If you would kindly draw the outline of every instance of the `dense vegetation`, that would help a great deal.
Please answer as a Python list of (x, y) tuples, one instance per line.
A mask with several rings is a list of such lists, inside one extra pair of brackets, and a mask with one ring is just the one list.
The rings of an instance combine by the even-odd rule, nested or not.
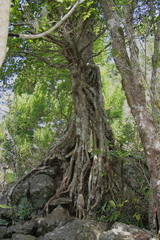
[[(11, 6), (9, 36), (8, 44), (9, 48), (5, 62), (1, 69), (1, 79), (6, 89), (11, 88), (13, 93), (13, 100), (8, 102), (9, 110), (1, 124), (3, 130), (0, 139), (2, 149), (1, 158), (14, 172), (14, 177), (20, 177), (45, 159), (45, 164), (50, 164), (55, 158), (67, 160), (66, 172), (62, 181), (66, 180), (64, 189), (59, 189), (60, 194), (67, 190), (76, 203), (77, 194), (86, 194), (86, 200), (87, 210), (91, 212), (100, 207), (104, 200), (105, 193), (109, 191), (111, 196), (116, 195), (112, 190), (120, 179), (115, 177), (119, 175), (121, 164), (128, 155), (141, 161), (146, 156), (151, 177), (151, 184), (155, 201), (155, 206), (158, 217), (160, 219), (159, 192), (160, 179), (159, 168), (159, 157), (160, 145), (158, 137), (159, 133), (159, 90), (158, 83), (160, 26), (159, 17), (158, 1), (121, 1), (111, 1), (107, 4), (104, 0), (98, 1), (84, 0), (63, 24), (54, 31), (42, 37), (32, 37), (41, 32), (44, 32), (60, 21), (75, 3), (77, 1), (51, 1), (13, 0)], [(114, 201), (109, 201), (108, 209), (114, 208)], [(137, 212), (136, 218), (138, 222), (140, 218)], [(19, 34), (29, 34), (24, 36)]]

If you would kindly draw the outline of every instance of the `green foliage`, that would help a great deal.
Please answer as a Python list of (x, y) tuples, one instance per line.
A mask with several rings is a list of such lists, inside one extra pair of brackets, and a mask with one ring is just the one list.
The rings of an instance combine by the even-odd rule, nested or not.
[(8, 224), (7, 220), (0, 218), (0, 225), (3, 226), (7, 226)]
[(22, 198), (18, 206), (16, 207), (14, 208), (16, 208), (15, 212), (16, 216), (16, 220), (28, 220), (30, 219), (31, 211), (31, 204), (28, 200), (27, 198)]
[[(10, 110), (7, 116), (5, 123), (10, 134), (10, 138), (6, 138), (2, 144), (4, 149), (3, 156), (6, 162), (13, 166), (18, 164), (21, 175), (27, 169), (41, 161), (49, 147), (54, 144), (54, 139), (58, 137), (66, 126), (72, 114), (72, 104), (71, 97), (69, 93), (71, 86), (71, 82), (68, 75), (68, 71), (63, 69), (60, 71), (48, 68), (42, 71), (43, 63), (39, 62), (33, 66), (31, 57), (30, 62), (26, 59), (25, 63), (27, 64), (23, 72), (19, 74), (15, 81), (14, 88), (15, 95), (13, 103), (8, 106)], [(59, 61), (59, 57), (58, 59), (55, 61)]]
[(104, 66), (101, 71), (102, 76), (103, 88), (103, 92), (105, 99), (105, 108), (107, 112), (107, 114), (112, 123), (116, 120), (118, 119), (122, 119), (122, 118), (124, 114), (123, 107), (125, 98), (123, 93), (120, 81), (120, 78), (114, 65), (115, 64), (108, 63), (106, 68), (106, 65), (104, 69)]
[[(121, 150), (117, 150), (116, 152), (111, 152), (107, 153), (111, 156), (112, 155), (120, 157), (121, 159), (128, 155), (129, 154), (134, 150), (138, 151), (142, 151), (142, 147), (139, 136), (138, 131), (132, 116), (131, 115), (129, 107), (126, 102), (126, 99), (122, 90), (120, 77), (115, 66), (112, 62), (107, 63), (109, 64), (105, 64), (105, 67), (101, 66), (101, 71), (103, 87), (103, 93), (105, 101), (105, 106), (106, 112), (108, 116), (118, 144), (121, 146)], [(123, 157), (119, 155), (124, 155)], [(127, 150), (128, 152), (125, 151)]]
[[(145, 227), (143, 224), (142, 217), (143, 219), (142, 212), (143, 214), (142, 208), (138, 211), (134, 213), (134, 211), (132, 212), (131, 213), (129, 209), (132, 208), (128, 205), (133, 204), (137, 207), (135, 209), (139, 210), (138, 209), (138, 205), (142, 204), (142, 200), (139, 199), (140, 202), (133, 202), (130, 196), (126, 200), (122, 199), (119, 199), (118, 202), (116, 202), (112, 200), (107, 201), (102, 207), (99, 211), (97, 215), (98, 215), (98, 221), (107, 223), (110, 225), (111, 225), (116, 221), (118, 221), (123, 222), (127, 224), (132, 224), (141, 227)], [(136, 195), (134, 193), (134, 195), (132, 197)]]
[[(105, 106), (106, 112), (108, 116), (113, 130), (115, 135), (116, 139), (121, 146), (128, 150), (130, 150), (136, 146), (140, 143), (136, 128), (128, 106), (126, 103), (125, 97), (121, 86), (120, 77), (113, 63), (109, 62), (108, 64), (105, 64), (105, 67), (101, 67), (101, 71), (103, 87), (103, 93), (105, 101)], [(118, 153), (118, 156), (122, 153), (114, 152), (114, 155)], [(111, 151), (109, 154), (113, 154)]]
[[(25, 166), (30, 166), (32, 162), (37, 163), (38, 158), (40, 162), (47, 150), (61, 133), (68, 123), (73, 111), (73, 106), (71, 98), (71, 81), (68, 70), (65, 68), (66, 61), (64, 57), (64, 49), (61, 48), (61, 34), (63, 27), (51, 34), (51, 39), (27, 39), (9, 38), (9, 50), (6, 64), (2, 70), (1, 75), (5, 82), (11, 78), (14, 82), (14, 103), (10, 105), (10, 110), (6, 120), (6, 125), (11, 135), (11, 139), (6, 138), (3, 143), (5, 161), (13, 165), (18, 163), (19, 167), (25, 169)], [(71, 25), (74, 34), (81, 30), (86, 31), (87, 21), (90, 17), (94, 23), (95, 36), (100, 35), (94, 43), (95, 61), (101, 68), (102, 79), (103, 83), (103, 94), (105, 98), (105, 108), (115, 134), (115, 136), (120, 145), (132, 148), (131, 143), (136, 140), (134, 123), (127, 121), (124, 109), (125, 97), (122, 91), (120, 80), (121, 80), (112, 59), (111, 47), (108, 48), (98, 56), (96, 54), (102, 50), (110, 41), (108, 33), (104, 31), (105, 25), (101, 13), (101, 6), (97, 5), (97, 1), (88, 0), (81, 4), (70, 18)], [(11, 31), (14, 32), (24, 33), (32, 31), (33, 33), (42, 32), (54, 25), (60, 18), (62, 14), (66, 14), (70, 8), (76, 1), (59, 1), (48, 1), (46, 2), (39, 0), (35, 2), (26, 0), (20, 1), (12, 1), (11, 10)], [(124, 14), (123, 9), (125, 5), (130, 4), (130, 1), (125, 0), (121, 1), (115, 1), (115, 5), (118, 6), (120, 14)], [(23, 22), (23, 18), (28, 24), (16, 24)], [(66, 26), (70, 27), (66, 21)], [(79, 28), (84, 26), (84, 30)]]
[(15, 166), (13, 164), (15, 161), (15, 154), (16, 156), (14, 145), (12, 141), (11, 140), (11, 139), (6, 138), (2, 144), (3, 149), (2, 152), (2, 156), (6, 163), (10, 165), (11, 167)]
[(3, 121), (1, 124), (0, 122), (0, 143), (4, 140), (5, 136), (5, 132), (4, 134), (5, 128)]
[(118, 203), (114, 202), (116, 201), (110, 200), (104, 204), (100, 210), (100, 214), (101, 212), (99, 219), (98, 219), (99, 221), (112, 223), (119, 220), (121, 217), (122, 213), (122, 209), (124, 205), (128, 202), (128, 200), (124, 200), (123, 202)]

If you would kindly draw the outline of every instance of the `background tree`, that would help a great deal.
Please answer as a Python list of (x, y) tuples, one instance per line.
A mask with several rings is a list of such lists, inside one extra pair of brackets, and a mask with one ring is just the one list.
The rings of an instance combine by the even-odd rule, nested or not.
[(1, 51), (0, 58), (0, 68), (2, 64), (5, 58), (5, 57), (7, 50), (6, 46), (7, 44), (8, 34), (9, 18), (10, 4), (10, 0), (6, 0), (6, 1), (1, 0), (0, 3), (0, 53)]
[[(140, 65), (139, 54), (139, 50), (137, 44), (135, 32), (135, 25), (139, 19), (135, 19), (137, 8), (145, 6), (146, 9), (141, 10), (143, 15), (148, 13), (145, 11), (154, 11), (154, 20), (152, 15), (147, 17), (151, 17), (151, 23), (154, 24), (155, 30), (155, 35), (153, 60), (152, 62), (153, 66), (152, 77), (152, 92), (153, 96), (155, 95), (155, 88), (157, 76), (158, 68), (159, 54), (160, 28), (158, 17), (156, 13), (157, 6), (158, 2), (148, 2), (148, 4), (142, 3), (135, 1), (130, 2), (124, 4), (124, 12), (118, 11), (118, 5), (112, 1), (108, 2), (103, 0), (100, 0), (101, 4), (102, 4), (107, 24), (111, 34), (112, 44), (112, 50), (114, 59), (117, 67), (122, 77), (122, 83), (127, 99), (128, 103), (130, 107), (135, 120), (137, 124), (138, 129), (142, 142), (148, 163), (148, 167), (151, 175), (151, 184), (153, 192), (154, 200), (154, 205), (156, 206), (157, 216), (160, 224), (160, 166), (160, 141), (158, 137), (158, 133), (157, 128), (152, 116), (147, 108), (147, 103), (145, 94), (144, 81)], [(124, 21), (123, 26), (120, 20), (123, 15)], [(152, 107), (155, 99), (156, 98), (152, 96)], [(127, 45), (129, 49), (129, 55), (127, 49)]]

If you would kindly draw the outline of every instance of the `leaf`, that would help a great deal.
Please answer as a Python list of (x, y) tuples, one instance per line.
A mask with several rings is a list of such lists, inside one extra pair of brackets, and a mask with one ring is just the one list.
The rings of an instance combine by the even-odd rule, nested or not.
[(109, 203), (112, 208), (115, 208), (116, 206), (115, 202), (112, 200), (110, 200)]
[(123, 207), (124, 205), (124, 204), (128, 202), (128, 200), (127, 200), (123, 201), (123, 202), (118, 204), (117, 206), (119, 207)]
[(119, 213), (121, 212), (114, 212), (109, 219), (110, 222), (115, 221), (119, 218), (121, 214)]
[(89, 13), (85, 13), (85, 16), (84, 14), (83, 19), (84, 21), (91, 16), (91, 11), (87, 12)]
[(141, 215), (139, 213), (135, 213), (133, 217), (136, 218), (137, 221), (140, 221), (141, 219)]
[(15, 173), (6, 173), (4, 177), (4, 181), (8, 184), (14, 181), (15, 179)]
[(0, 204), (0, 208), (3, 208), (8, 209), (13, 208), (4, 204)]

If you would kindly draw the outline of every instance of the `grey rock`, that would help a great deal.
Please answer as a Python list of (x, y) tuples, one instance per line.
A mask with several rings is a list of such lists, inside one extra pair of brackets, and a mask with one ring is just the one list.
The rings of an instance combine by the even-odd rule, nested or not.
[[(21, 204), (21, 199), (27, 198), (28, 200), (28, 204), (31, 205), (31, 210), (35, 209), (36, 214), (39, 209), (43, 208), (43, 207), (46, 202), (53, 194), (57, 186), (60, 182), (61, 178), (61, 176), (59, 173), (57, 177), (57, 171), (60, 171), (60, 165), (59, 167), (60, 162), (57, 162), (53, 167), (49, 167), (45, 166), (37, 168), (27, 175), (22, 177), (23, 178), (19, 180), (18, 184), (16, 183), (11, 184), (7, 186), (7, 190), (4, 195), (0, 198), (0, 204), (7, 204), (8, 202), (8, 196), (10, 196), (9, 203), (10, 201), (12, 205), (16, 210), (16, 206), (22, 205)], [(0, 208), (0, 216), (5, 217), (3, 218), (15, 220), (15, 214), (14, 210), (10, 209), (6, 209)], [(29, 200), (28, 196), (30, 196)]]
[(0, 226), (0, 239), (2, 239), (6, 232), (7, 227), (5, 226)]
[(118, 222), (114, 224), (113, 223), (112, 229), (108, 231), (102, 233), (100, 236), (99, 240), (135, 240), (133, 239), (140, 240), (149, 240), (153, 238), (155, 240), (156, 240), (156, 236), (154, 236), (154, 234), (149, 231), (148, 231), (145, 229), (140, 228), (132, 225), (128, 225), (123, 223), (118, 223)]
[[(146, 169), (146, 165), (141, 159), (141, 164), (140, 166), (139, 161), (134, 158), (129, 158), (128, 156), (128, 160), (126, 157), (126, 162), (123, 166), (123, 176), (126, 183), (130, 188), (135, 190), (135, 191), (139, 192), (143, 185), (146, 186), (149, 184), (147, 183), (145, 178), (146, 176), (149, 180), (149, 175), (147, 167)], [(143, 178), (143, 184), (141, 181), (137, 181), (137, 179), (142, 180)], [(142, 172), (142, 167), (144, 172), (143, 174)], [(145, 176), (144, 178), (144, 174), (145, 172)]]
[[(12, 215), (12, 209), (4, 208), (0, 208), (0, 219), (5, 218), (3, 219), (7, 218), (5, 219), (10, 219)], [(0, 204), (7, 205), (7, 201), (8, 193), (7, 191), (0, 199)]]
[(25, 181), (23, 181), (19, 184), (17, 185), (13, 192), (12, 197), (12, 203), (13, 205), (17, 204), (20, 200), (22, 198), (26, 197), (26, 196), (29, 191), (29, 183), (26, 179)]
[(6, 236), (9, 237), (19, 234), (28, 235), (32, 234), (33, 231), (37, 237), (45, 234), (46, 233), (54, 230), (57, 226), (61, 226), (65, 224), (72, 219), (69, 215), (68, 210), (67, 210), (60, 206), (59, 206), (53, 210), (51, 214), (50, 214), (45, 217), (39, 217), (35, 219), (21, 223), (9, 226), (6, 231)]
[(13, 225), (7, 228), (7, 236), (12, 236), (14, 234), (30, 234), (30, 233), (34, 227), (35, 226), (35, 222), (33, 221), (29, 221), (27, 222), (23, 223), (25, 224), (19, 224), (21, 223), (14, 225)]
[(68, 205), (72, 203), (72, 199), (65, 197), (60, 197), (57, 199), (52, 200), (52, 203), (51, 201), (50, 206), (66, 205)]
[(52, 196), (56, 188), (55, 184), (53, 182), (52, 178), (47, 175), (43, 174), (38, 174), (40, 175), (36, 175), (31, 179), (30, 180), (30, 193), (31, 201), (35, 209), (39, 209), (43, 208), (48, 199)]
[(53, 210), (51, 214), (50, 214), (46, 217), (41, 217), (36, 219), (35, 228), (36, 226), (37, 231), (36, 233), (38, 236), (43, 235), (48, 232), (50, 232), (54, 230), (57, 226), (61, 226), (65, 224), (72, 219), (71, 218), (69, 215), (68, 210), (67, 210), (60, 206), (59, 206)]
[(71, 218), (67, 209), (65, 209), (61, 206), (59, 205), (58, 207), (54, 209), (50, 215), (54, 220), (56, 223), (56, 224), (60, 224), (61, 225), (69, 221), (70, 221)]
[(104, 225), (94, 221), (88, 220), (83, 220), (77, 219), (61, 227), (58, 227), (53, 231), (44, 235), (44, 240), (86, 240), (98, 240), (100, 235), (105, 229)]
[(39, 236), (41, 237), (37, 238), (37, 240), (44, 240), (44, 237), (43, 236)]
[(36, 240), (37, 238), (31, 235), (25, 235), (19, 234), (14, 236), (13, 235), (12, 240)]

